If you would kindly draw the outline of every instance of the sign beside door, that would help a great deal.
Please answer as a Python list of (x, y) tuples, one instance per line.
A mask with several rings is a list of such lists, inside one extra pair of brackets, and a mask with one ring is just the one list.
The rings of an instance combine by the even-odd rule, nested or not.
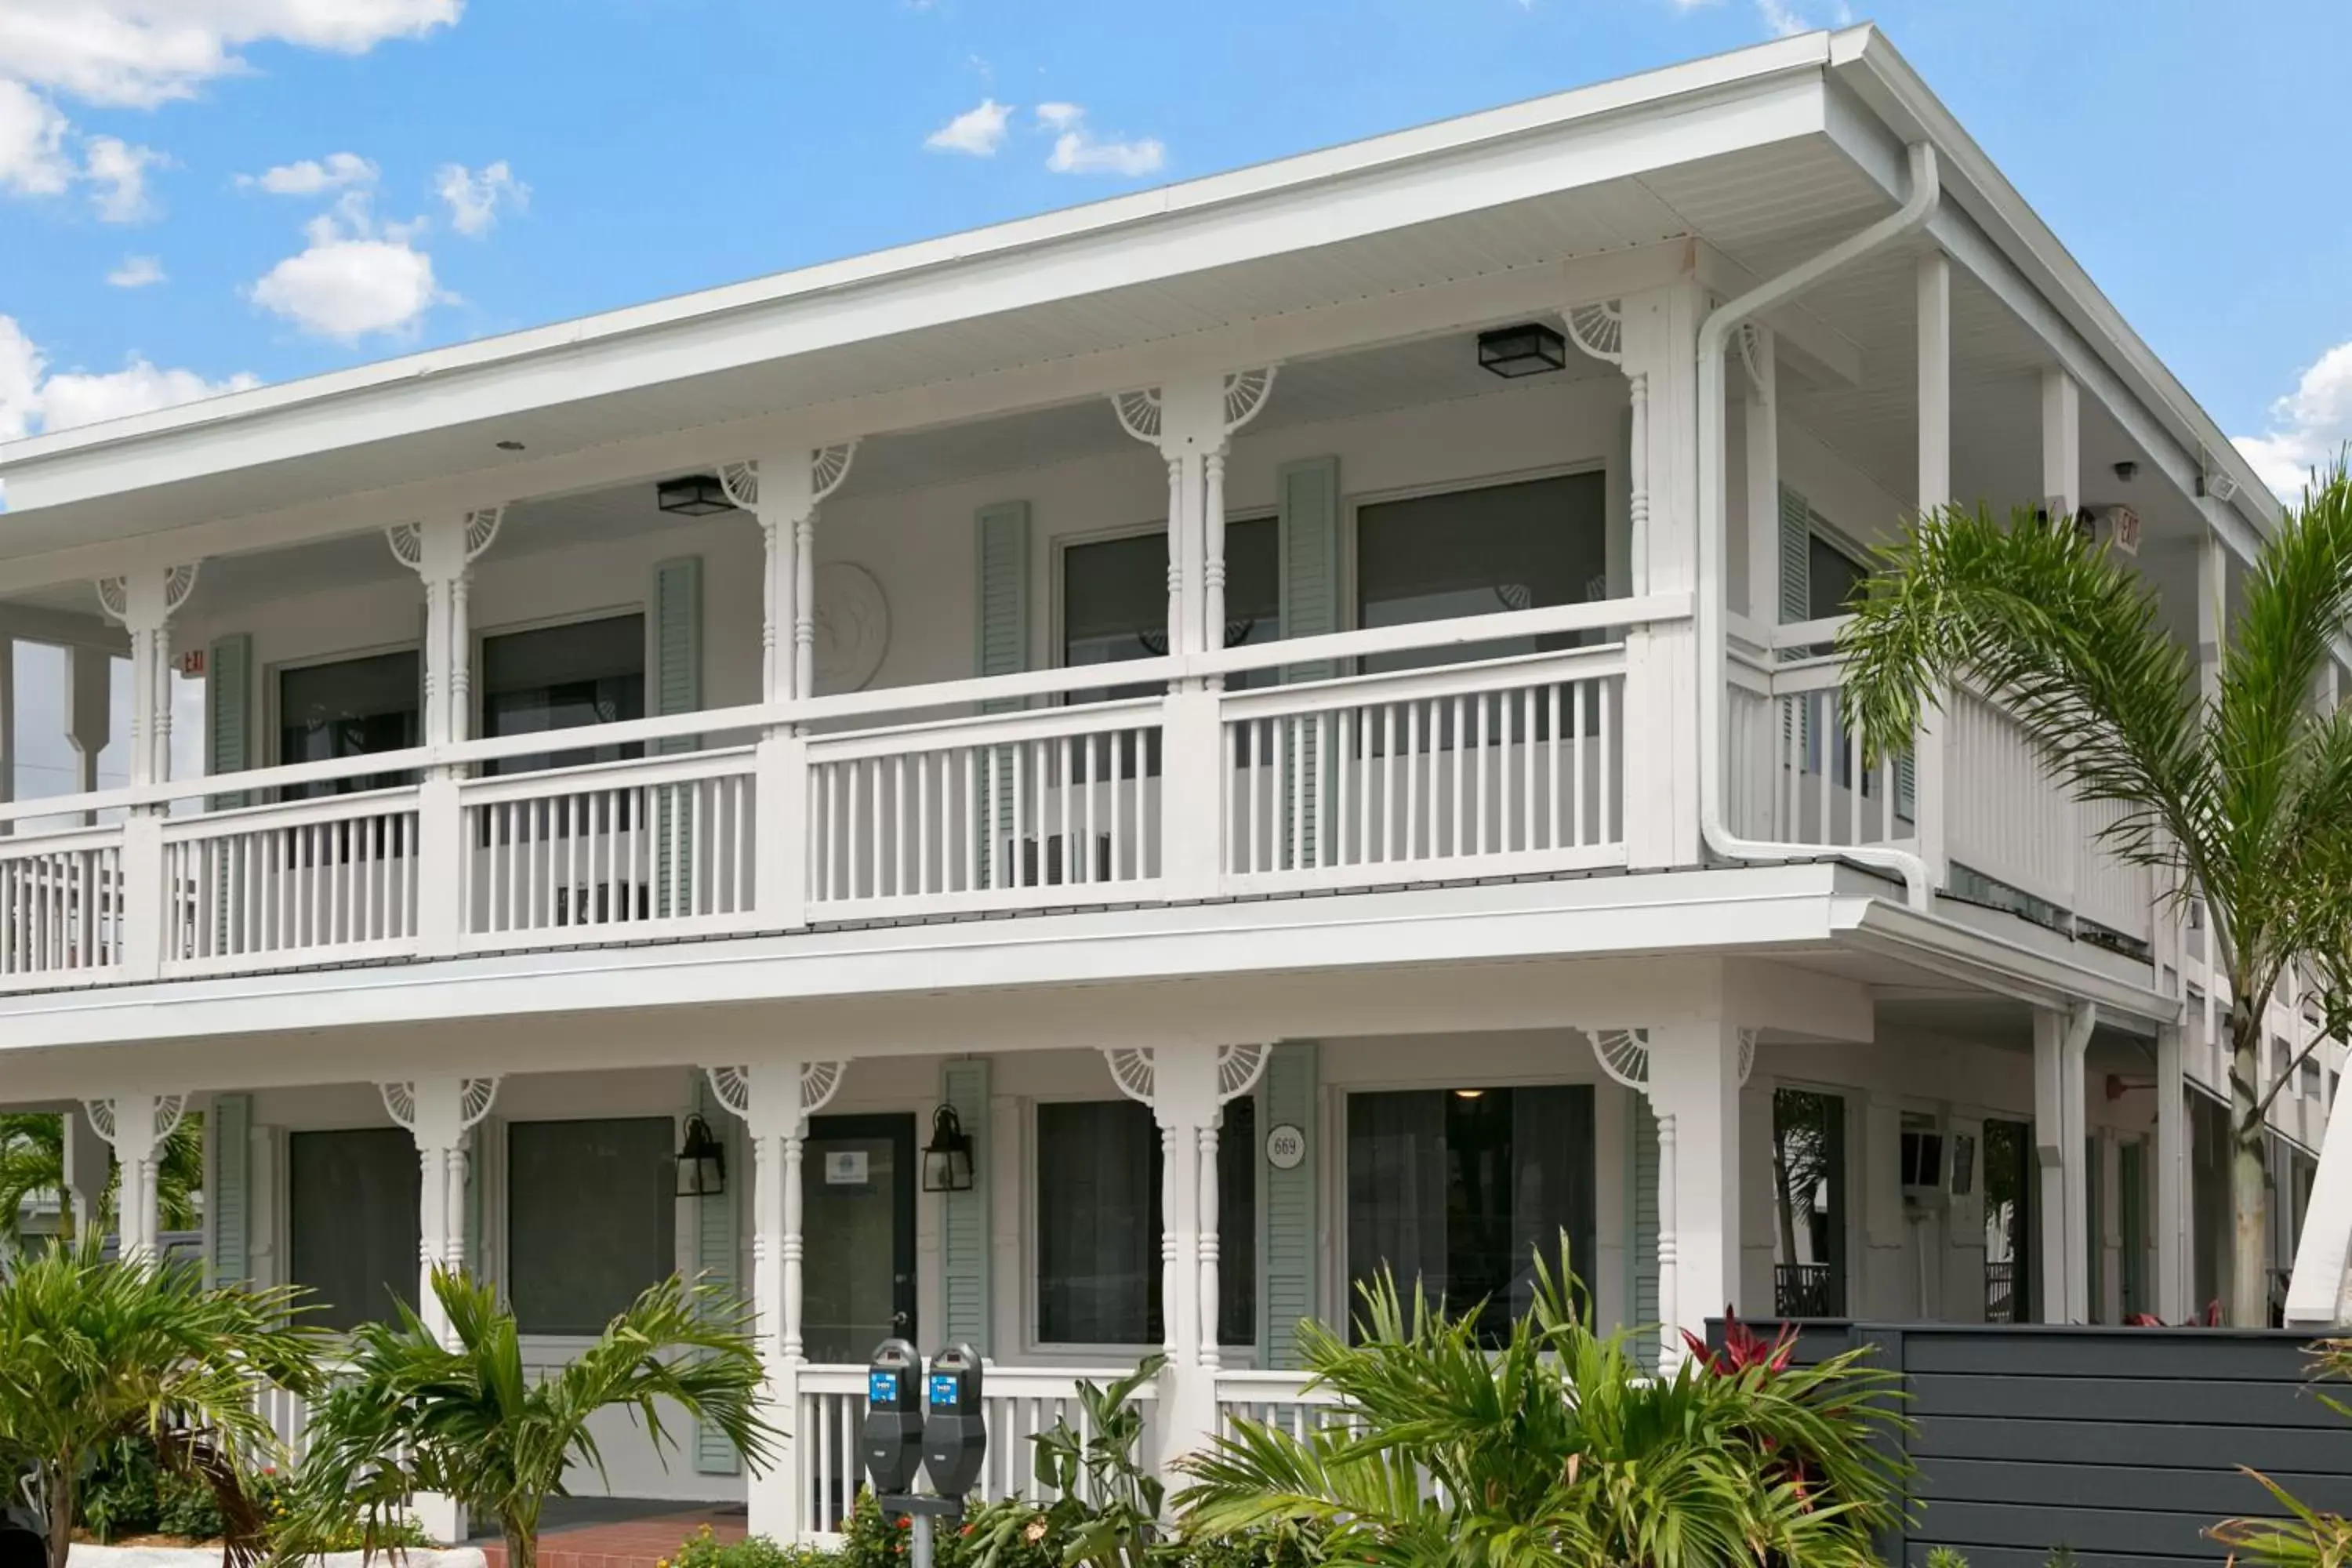
[(870, 1152), (860, 1149), (840, 1149), (825, 1151), (824, 1168), (825, 1184), (832, 1185), (864, 1186), (870, 1181)]

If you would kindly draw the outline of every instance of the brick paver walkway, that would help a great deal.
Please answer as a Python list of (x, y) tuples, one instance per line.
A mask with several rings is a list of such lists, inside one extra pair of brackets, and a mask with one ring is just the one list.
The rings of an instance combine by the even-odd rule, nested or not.
[[(741, 1507), (685, 1507), (680, 1511), (615, 1521), (549, 1526), (542, 1531), (539, 1549), (539, 1568), (653, 1568), (657, 1562), (674, 1556), (680, 1543), (708, 1523), (721, 1542), (743, 1540), (748, 1529)], [(501, 1542), (480, 1542), (488, 1568), (507, 1568), (505, 1549)]]

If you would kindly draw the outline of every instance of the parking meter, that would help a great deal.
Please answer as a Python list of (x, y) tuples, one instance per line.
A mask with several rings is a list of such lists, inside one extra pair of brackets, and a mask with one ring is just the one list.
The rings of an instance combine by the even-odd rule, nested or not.
[(982, 1402), (982, 1365), (980, 1352), (966, 1343), (943, 1348), (934, 1358), (927, 1379), (921, 1462), (935, 1492), (944, 1497), (960, 1498), (970, 1492), (980, 1475), (988, 1445)]
[(922, 1454), (924, 1420), (922, 1411), (923, 1360), (915, 1347), (905, 1340), (893, 1338), (877, 1346), (869, 1364), (866, 1415), (861, 1433), (861, 1455), (877, 1497), (888, 1497), (911, 1492)]

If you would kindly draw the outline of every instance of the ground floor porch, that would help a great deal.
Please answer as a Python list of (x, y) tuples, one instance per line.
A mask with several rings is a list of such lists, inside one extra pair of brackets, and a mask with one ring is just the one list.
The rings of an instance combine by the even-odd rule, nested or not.
[[(75, 1143), (123, 1157), (127, 1241), (142, 1245), (141, 1149), (175, 1118), (201, 1115), (206, 1152), (204, 1257), (216, 1279), (306, 1286), (327, 1323), (344, 1327), (419, 1297), (420, 1262), (464, 1265), (504, 1293), (536, 1368), (560, 1368), (637, 1291), (673, 1272), (709, 1277), (751, 1302), (785, 1463), (761, 1476), (689, 1424), (662, 1454), (616, 1412), (597, 1433), (609, 1474), (574, 1477), (579, 1490), (662, 1503), (741, 1506), (763, 1533), (832, 1534), (855, 1496), (866, 1355), (885, 1337), (973, 1344), (988, 1356), (989, 1496), (1029, 1485), (1029, 1436), (1078, 1412), (1077, 1383), (1118, 1377), (1157, 1351), (1169, 1363), (1145, 1390), (1147, 1460), (1165, 1465), (1240, 1415), (1298, 1425), (1319, 1418), (1297, 1362), (1296, 1325), (1345, 1321), (1355, 1285), (1385, 1268), (1502, 1323), (1530, 1297), (1533, 1257), (1566, 1243), (1595, 1316), (1672, 1358), (1677, 1330), (1719, 1314), (2113, 1322), (2146, 1311), (2177, 1321), (2218, 1291), (2225, 1165), (2184, 1065), (2197, 1028), (1979, 993), (1899, 988), (1823, 956), (1453, 963), (1287, 980), (1279, 991), (1225, 975), (1140, 993), (1119, 985), (964, 993), (924, 1022), (821, 1029), (788, 1008), (710, 1007), (526, 1023), (454, 1022), (389, 1037), (326, 1030), (274, 1054), (207, 1051), (216, 1082), (173, 1093), (136, 1092), (121, 1057), (84, 1051), (91, 1091), (70, 1106)], [(299, 1449), (308, 1412), (278, 1400), (269, 1417)], [(2281, 1142), (2282, 1191), (2300, 1192), (2306, 1156)]]

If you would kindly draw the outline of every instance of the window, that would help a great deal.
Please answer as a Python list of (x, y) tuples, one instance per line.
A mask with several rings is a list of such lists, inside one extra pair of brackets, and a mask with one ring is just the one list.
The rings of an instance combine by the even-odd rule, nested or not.
[[(1368, 628), (1606, 599), (1604, 475), (1597, 471), (1365, 505), (1356, 514), (1356, 566), (1359, 625)], [(1474, 647), (1372, 656), (1362, 662), (1369, 672), (1573, 647), (1574, 637), (1505, 639)]]
[(1588, 1086), (1357, 1093), (1347, 1099), (1347, 1257), (1351, 1282), (1365, 1282), (1389, 1268), (1402, 1291), (1421, 1287), (1462, 1311), (1481, 1301), (1479, 1332), (1497, 1342), (1533, 1300), (1535, 1258), (1556, 1265), (1564, 1235), (1575, 1269), (1590, 1270), (1594, 1254), (1593, 1094)]
[[(420, 744), (420, 655), (414, 649), (282, 669), (278, 677), (279, 763), (288, 765), (398, 751)], [(307, 798), (396, 786), (415, 781), (413, 773), (388, 773), (289, 786), (282, 792), (287, 798)]]
[[(1773, 1169), (1775, 1197), (1775, 1311), (1781, 1317), (1838, 1317), (1845, 1315), (1845, 1122), (1843, 1100), (1835, 1095), (1792, 1089), (1777, 1089), (1773, 1100)], [(1930, 1174), (1925, 1168), (1929, 1156), (1915, 1138), (1916, 1130), (1906, 1130), (1903, 1139), (1913, 1162), (1901, 1177), (1906, 1184), (1940, 1185), (1941, 1140), (1933, 1157), (1937, 1172)]]
[[(1063, 664), (1068, 668), (1117, 663), (1162, 656), (1167, 652), (1168, 550), (1165, 531), (1066, 546), (1063, 552)], [(1226, 647), (1262, 645), (1281, 637), (1277, 520), (1264, 518), (1229, 521), (1226, 530)], [(1146, 695), (1151, 688), (1132, 686), (1073, 694), (1074, 702)], [(1273, 683), (1275, 672), (1264, 669), (1229, 678), (1230, 688)]]
[[(645, 716), (645, 617), (631, 614), (484, 637), (482, 645), (482, 733), (492, 738), (637, 720)], [(492, 762), (487, 772), (511, 773), (643, 756), (641, 742), (614, 746), (593, 746)]]
[[(1151, 1344), (1163, 1341), (1161, 1179), (1164, 1166), (1159, 1129), (1145, 1106), (1126, 1100), (1037, 1105), (1037, 1340), (1046, 1344)], [(1218, 1152), (1220, 1279), (1219, 1337), (1222, 1343), (1248, 1345), (1255, 1340), (1255, 1107), (1244, 1097), (1224, 1106)]]
[(646, 1289), (676, 1272), (675, 1130), (670, 1118), (516, 1122), (508, 1127), (509, 1297), (522, 1332), (555, 1335), (597, 1335)]
[(310, 1320), (320, 1327), (345, 1331), (362, 1322), (393, 1320), (395, 1300), (415, 1306), (419, 1278), (421, 1171), (415, 1144), (407, 1131), (390, 1129), (293, 1132), (288, 1136), (289, 1279), (314, 1292), (307, 1302), (318, 1310)]
[(1815, 529), (1809, 542), (1807, 620), (1829, 619), (1849, 613), (1860, 586), (1869, 574), (1857, 559)]

